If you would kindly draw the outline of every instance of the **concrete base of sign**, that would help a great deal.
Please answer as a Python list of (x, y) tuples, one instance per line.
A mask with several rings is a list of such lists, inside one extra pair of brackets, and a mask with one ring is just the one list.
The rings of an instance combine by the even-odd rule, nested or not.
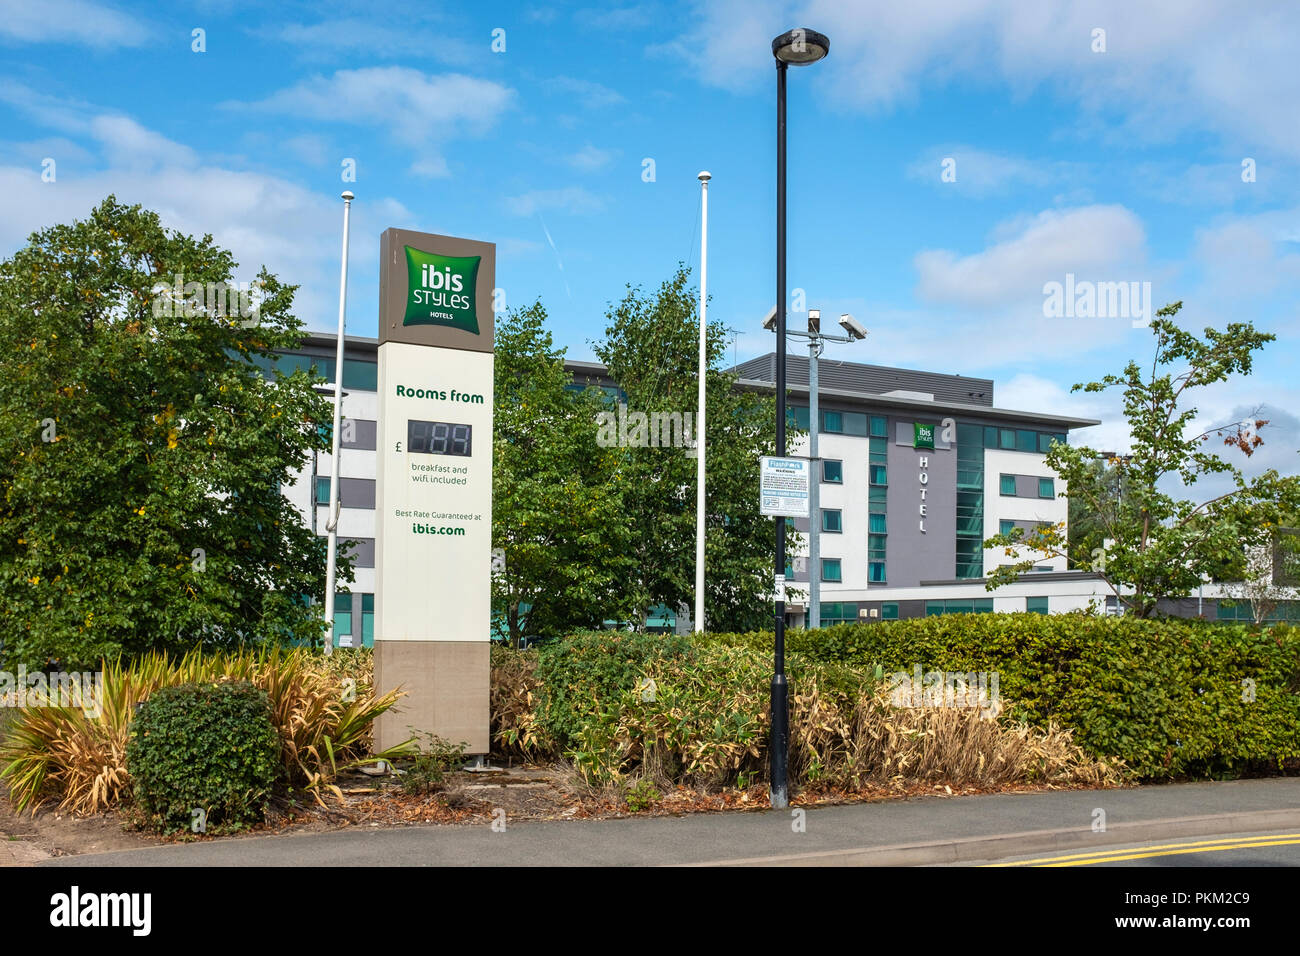
[(412, 730), (430, 732), (454, 743), (466, 743), (466, 754), (486, 754), (489, 750), (490, 712), (490, 643), (486, 641), (459, 642), (441, 641), (376, 641), (374, 648), (374, 686), (378, 695), (400, 685), (406, 694), (393, 709), (379, 717), (374, 726), (374, 746), (377, 751), (399, 744), (412, 737)]

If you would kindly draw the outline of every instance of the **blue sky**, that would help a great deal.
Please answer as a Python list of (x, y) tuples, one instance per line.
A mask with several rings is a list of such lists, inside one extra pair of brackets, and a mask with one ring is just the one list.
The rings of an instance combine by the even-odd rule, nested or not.
[[(710, 169), (709, 315), (739, 330), (733, 352), (742, 360), (773, 347), (758, 322), (774, 300), (774, 76), (770, 38), (798, 24), (830, 35), (830, 57), (790, 73), (790, 285), (828, 316), (851, 310), (872, 332), (866, 343), (828, 350), (829, 357), (995, 378), (997, 404), (1104, 419), (1081, 437), (1106, 448), (1125, 446), (1115, 397), (1070, 395), (1067, 388), (1149, 355), (1149, 333), (1123, 317), (1046, 318), (1045, 281), (1149, 282), (1155, 306), (1180, 298), (1194, 327), (1248, 319), (1279, 336), (1248, 379), (1215, 389), (1200, 400), (1201, 425), (1224, 423), (1258, 408), (1273, 422), (1249, 470), (1271, 465), (1293, 474), (1300, 440), (1296, 295), (1300, 288), (1299, 6), (1172, 0), (1044, 4), (1035, 0), (920, 0), (909, 2), (531, 4), (101, 3), (90, 0), (2, 1), (0, 5), (0, 180), (6, 199), (0, 254), (10, 254), (32, 229), (82, 216), (109, 192), (156, 209), (168, 224), (231, 247), (248, 279), (262, 263), (301, 288), (298, 313), (314, 329), (335, 326), (342, 188), (354, 190), (348, 330), (375, 335), (379, 232), (391, 225), (497, 242), (499, 282), (511, 307), (542, 299), (558, 342), (583, 359), (625, 283), (657, 285), (680, 259), (699, 266), (699, 169)], [(346, 159), (356, 160), (356, 183), (340, 180)], [(41, 181), (43, 160), (55, 160), (55, 181)], [(193, 52), (193, 30), (203, 29), (206, 52)], [(493, 51), (494, 30), (504, 30), (504, 52)]]

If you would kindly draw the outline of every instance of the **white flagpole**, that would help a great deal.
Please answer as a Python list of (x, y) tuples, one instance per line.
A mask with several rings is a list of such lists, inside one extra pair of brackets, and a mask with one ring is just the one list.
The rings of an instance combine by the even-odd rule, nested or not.
[(340, 442), (342, 385), (345, 345), (345, 316), (348, 264), (350, 202), (355, 197), (351, 191), (345, 191), (341, 194), (344, 204), (340, 288), (334, 396), (333, 425), (331, 435), (331, 466), (329, 516), (327, 523), (328, 538), (327, 573), (325, 593), (325, 617), (327, 629), (324, 651), (326, 655), (332, 654), (334, 637), (337, 527), (339, 515)]
[(705, 440), (706, 432), (707, 311), (707, 194), (711, 173), (703, 171), (698, 174), (702, 190), (701, 261), (700, 272), (698, 402), (696, 430), (697, 480), (695, 615), (694, 630), (701, 633), (705, 632), (705, 572), (706, 444)]

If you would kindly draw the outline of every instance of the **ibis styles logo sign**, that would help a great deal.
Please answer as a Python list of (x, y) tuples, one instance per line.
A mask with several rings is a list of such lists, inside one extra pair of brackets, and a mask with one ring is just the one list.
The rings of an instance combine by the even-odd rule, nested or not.
[(935, 449), (935, 444), (934, 425), (930, 424), (914, 423), (914, 448), (922, 449)]
[(408, 245), (405, 249), (408, 277), (406, 302), (403, 325), (442, 325), (461, 329), (476, 335), (480, 333), (476, 309), (475, 292), (481, 256), (454, 257), (421, 251)]

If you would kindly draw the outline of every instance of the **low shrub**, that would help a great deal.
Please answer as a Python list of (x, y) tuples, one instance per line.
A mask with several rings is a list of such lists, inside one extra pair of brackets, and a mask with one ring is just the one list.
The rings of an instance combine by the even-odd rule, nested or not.
[(668, 659), (691, 660), (697, 651), (690, 637), (637, 632), (606, 631), (582, 633), (548, 643), (539, 649), (535, 675), (538, 683), (538, 723), (536, 734), (539, 746), (567, 747), (576, 741), (591, 717), (611, 698), (637, 683), (652, 662)]
[[(716, 641), (698, 642), (682, 651), (679, 639), (665, 644), (666, 653), (653, 654), (653, 636), (605, 632), (574, 636), (554, 647), (555, 654), (567, 645), (577, 663), (571, 669), (566, 659), (550, 659), (544, 648), (527, 693), (540, 704), (531, 712), (512, 710), (514, 723), (497, 727), (498, 740), (545, 742), (548, 755), (568, 758), (586, 783), (597, 788), (623, 788), (629, 803), (644, 804), (647, 791), (684, 784), (707, 789), (748, 784), (766, 778), (768, 768), (770, 656), (753, 647)], [(970, 707), (894, 707), (878, 669), (815, 661), (794, 653), (787, 659), (791, 709), (789, 769), (794, 784), (856, 787), (902, 781), (991, 786), (1013, 781), (1045, 780), (1067, 784), (1117, 781), (1120, 767), (1088, 757), (1068, 733), (1054, 726), (1039, 730)], [(559, 725), (540, 701), (554, 705), (561, 697), (545, 684), (546, 677), (565, 681), (563, 699), (576, 704), (570, 715), (576, 728), (562, 743), (546, 731)], [(518, 668), (518, 660), (502, 658), (501, 667)], [(590, 663), (601, 656), (609, 662), (601, 668)]]
[(20, 812), (53, 800), (65, 813), (92, 814), (129, 801), (131, 788), (125, 757), (135, 708), (162, 686), (244, 679), (266, 691), (281, 744), (280, 757), (287, 785), (317, 794), (334, 787), (332, 781), (341, 767), (361, 761), (371, 751), (371, 725), (376, 717), (393, 706), (401, 695), (395, 691), (376, 698), (372, 686), (370, 650), (338, 650), (329, 658), (308, 648), (278, 649), (204, 654), (195, 651), (177, 660), (156, 652), (128, 662), (118, 660), (104, 663), (94, 708), (30, 706), (16, 709), (7, 733), (0, 742), (0, 777), (8, 781), (13, 802)]
[(245, 680), (218, 683), (188, 684), (159, 688), (143, 702), (133, 720), (127, 751), (127, 768), (132, 780), (136, 811), (145, 826), (165, 832), (196, 828), (201, 832), (221, 832), (260, 822), (283, 770), (280, 738), (272, 722), (269, 695)]
[(420, 746), (408, 765), (401, 770), (400, 780), (402, 788), (407, 794), (420, 795), (439, 792), (445, 788), (447, 777), (465, 763), (466, 746), (464, 742), (453, 744), (444, 738), (428, 732), (414, 732)]
[[(786, 632), (788, 652), (822, 663), (879, 668), (887, 674), (899, 671), (994, 672), (999, 675), (1001, 696), (1010, 702), (1012, 716), (1044, 731), (1054, 725), (1071, 730), (1075, 741), (1094, 757), (1121, 760), (1144, 779), (1187, 775), (1226, 776), (1284, 764), (1300, 756), (1300, 631), (1283, 625), (1264, 631), (1249, 626), (1174, 619), (1148, 620), (1069, 614), (964, 614)], [(772, 645), (771, 633), (709, 634), (710, 644), (767, 651)]]

